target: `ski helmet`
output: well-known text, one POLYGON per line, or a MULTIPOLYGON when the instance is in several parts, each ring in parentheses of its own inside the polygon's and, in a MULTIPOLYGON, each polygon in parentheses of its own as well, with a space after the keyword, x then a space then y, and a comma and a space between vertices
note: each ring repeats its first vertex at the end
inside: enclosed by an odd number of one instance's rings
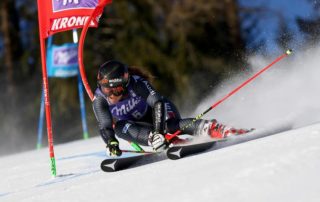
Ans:
POLYGON ((97 77, 98 85, 98 86, 102 86, 108 88, 112 88, 122 86, 120 87, 125 87, 128 85, 129 79, 128 69, 126 65, 120 62, 115 60, 111 60, 101 65, 99 69, 97 77))

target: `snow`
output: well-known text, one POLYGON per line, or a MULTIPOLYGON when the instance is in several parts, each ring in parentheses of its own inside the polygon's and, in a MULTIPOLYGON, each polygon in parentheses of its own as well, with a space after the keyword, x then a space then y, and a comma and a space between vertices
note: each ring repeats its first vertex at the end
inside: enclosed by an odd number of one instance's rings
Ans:
MULTIPOLYGON (((53 179, 50 175, 49 160, 47 149, 32 151, 0 158, 0 171, 2 179, 0 183, 0 201, 22 201, 29 202, 44 201, 48 202, 53 201, 115 201, 119 202, 138 201, 182 201, 186 202, 190 201, 244 201, 248 202, 252 201, 267 202, 283 201, 298 202, 303 201, 314 202, 319 201, 320 195, 320 123, 249 141, 245 141, 240 144, 225 147, 174 161, 166 159, 163 155, 129 169, 113 173, 102 172, 99 167, 101 162, 105 157, 101 138, 95 138, 73 142, 56 146, 57 170, 59 176, 53 179)), ((129 145, 123 144, 126 148, 129 145)))
MULTIPOLYGON (((0 157, 0 201, 45 202, 102 201, 126 202, 131 201, 187 202, 191 201, 206 202, 218 201, 223 202, 245 201, 250 202, 275 202, 282 201, 299 202, 303 201, 316 202, 320 201, 320 113, 319 78, 318 57, 320 49, 310 49, 278 64, 211 112, 207 116, 235 126, 247 128, 256 127, 257 131, 249 135, 230 139, 226 142, 219 142, 217 147, 207 152, 192 156, 176 161, 169 160, 163 155, 147 161, 142 162, 132 168, 114 173, 105 173, 100 170, 100 162, 106 158, 103 143, 100 137, 63 144, 55 146, 55 152, 58 177, 51 178, 48 148, 8 156, 0 157), (284 128, 290 130, 281 133, 284 128)), ((268 64, 271 60, 258 57, 251 57, 252 72, 243 75, 238 75, 225 82, 201 103, 191 116, 192 117, 201 113, 216 101, 224 96, 259 69, 268 64)), ((121 148, 126 149, 131 148, 126 142, 121 141, 121 148)))
MULTIPOLYGON (((273 66, 220 105, 209 112, 205 118, 214 118, 223 123, 237 127, 252 128, 250 127, 258 128, 263 127, 270 122, 282 121, 284 119, 289 119, 293 120, 296 127, 304 126, 313 123, 320 122, 320 90, 319 80, 320 70, 319 65, 320 61, 319 59, 320 49, 318 44, 314 46, 318 48, 310 48, 304 51, 293 51, 293 54, 273 66)), ((264 67, 271 63, 276 57, 268 58, 264 58, 260 56, 253 56, 249 60, 251 70, 232 77, 220 84, 219 88, 212 91, 192 113, 190 116, 194 117, 199 114, 232 91, 234 89, 256 73, 264 67)))

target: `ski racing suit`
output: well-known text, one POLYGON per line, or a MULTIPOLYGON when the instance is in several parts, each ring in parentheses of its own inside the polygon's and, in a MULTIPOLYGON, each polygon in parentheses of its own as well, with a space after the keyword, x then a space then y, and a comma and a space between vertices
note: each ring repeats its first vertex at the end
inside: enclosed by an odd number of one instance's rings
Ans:
POLYGON ((96 88, 93 104, 93 109, 99 125, 100 134, 106 145, 109 139, 116 139, 115 135, 118 137, 128 141, 137 143, 144 146, 148 146, 148 137, 151 132, 155 132, 163 134, 168 133, 173 133, 189 124, 192 124, 181 132, 184 134, 195 135, 204 124, 209 121, 203 120, 199 120, 192 122, 193 118, 182 119, 177 109, 173 103, 159 94, 150 84, 147 80, 139 76, 131 75, 129 81, 125 94, 123 96, 122 100, 115 104, 111 104, 106 96, 102 92, 100 88, 96 88))

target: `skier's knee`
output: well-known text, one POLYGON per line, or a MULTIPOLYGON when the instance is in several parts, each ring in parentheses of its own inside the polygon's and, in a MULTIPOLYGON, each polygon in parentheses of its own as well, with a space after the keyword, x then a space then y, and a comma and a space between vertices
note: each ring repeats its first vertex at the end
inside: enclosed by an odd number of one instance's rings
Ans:
POLYGON ((117 136, 121 138, 125 139, 125 138, 127 135, 129 127, 133 124, 128 121, 124 120, 123 120, 121 121, 116 122, 114 130, 117 136))

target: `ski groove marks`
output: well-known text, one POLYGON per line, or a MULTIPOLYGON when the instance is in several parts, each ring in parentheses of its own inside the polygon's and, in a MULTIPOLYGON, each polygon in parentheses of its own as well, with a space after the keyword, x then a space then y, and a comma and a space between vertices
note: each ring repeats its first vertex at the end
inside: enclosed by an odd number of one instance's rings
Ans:
POLYGON ((7 192, 9 193, 0 193, 0 197, 2 197, 10 195, 12 193, 7 192))
POLYGON ((84 176, 89 175, 98 171, 99 170, 88 170, 88 171, 80 173, 72 173, 59 175, 55 178, 49 180, 45 182, 39 184, 34 187, 42 187, 51 185, 66 182, 64 181, 72 180, 76 179, 76 178, 84 176))

